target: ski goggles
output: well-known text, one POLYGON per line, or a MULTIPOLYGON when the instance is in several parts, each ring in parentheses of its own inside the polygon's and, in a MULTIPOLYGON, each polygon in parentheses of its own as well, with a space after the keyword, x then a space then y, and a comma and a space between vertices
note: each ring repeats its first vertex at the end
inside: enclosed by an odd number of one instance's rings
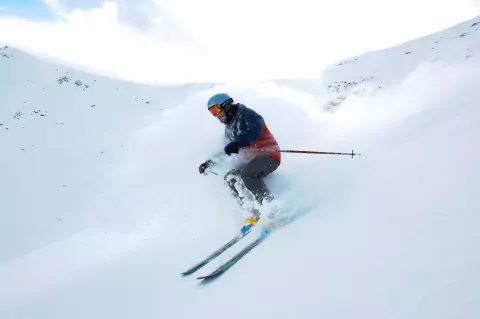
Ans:
POLYGON ((221 105, 219 104, 212 106, 208 109, 213 116, 217 117, 220 113, 222 110, 221 105))

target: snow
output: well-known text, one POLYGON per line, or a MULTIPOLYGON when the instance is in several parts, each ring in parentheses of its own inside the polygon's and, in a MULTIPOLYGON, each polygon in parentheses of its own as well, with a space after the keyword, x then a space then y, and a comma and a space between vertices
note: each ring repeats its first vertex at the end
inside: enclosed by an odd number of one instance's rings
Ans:
MULTIPOLYGON (((444 31, 388 49, 359 56, 327 68, 319 78, 240 83, 145 86, 92 75, 34 58, 11 47, 0 49, 0 173, 0 318, 378 318, 478 318, 480 314, 480 224, 478 188, 480 153, 477 146, 480 135, 480 73, 480 35, 476 18, 444 31), (266 180, 283 206, 297 209, 298 219, 274 234, 215 282, 201 286, 194 277, 181 278, 181 273, 233 237, 241 227, 244 216, 224 186, 222 175, 198 175, 198 165, 222 149, 223 126, 206 111, 205 102, 212 93, 224 91, 261 113, 283 149, 314 150, 363 153, 359 157, 285 154, 280 168, 266 180)), ((252 239, 252 235, 197 273, 206 274, 252 239)))

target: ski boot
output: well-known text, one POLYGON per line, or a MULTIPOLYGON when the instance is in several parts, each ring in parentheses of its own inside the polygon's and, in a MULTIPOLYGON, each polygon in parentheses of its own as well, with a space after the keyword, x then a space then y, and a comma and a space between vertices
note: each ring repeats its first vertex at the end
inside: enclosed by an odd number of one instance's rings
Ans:
POLYGON ((252 217, 254 216, 247 218, 245 221, 245 225, 241 228, 241 232, 244 233, 248 232, 256 224, 259 219, 259 217, 252 217))
POLYGON ((275 229, 276 225, 275 221, 270 219, 267 219, 265 223, 262 226, 261 224, 261 228, 260 232, 262 236, 266 236, 272 232, 275 229))

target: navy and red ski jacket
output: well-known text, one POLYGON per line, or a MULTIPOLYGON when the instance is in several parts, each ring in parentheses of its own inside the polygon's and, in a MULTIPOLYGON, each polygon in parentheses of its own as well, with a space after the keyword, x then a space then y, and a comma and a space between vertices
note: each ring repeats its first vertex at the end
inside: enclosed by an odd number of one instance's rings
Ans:
POLYGON ((227 113, 227 120, 225 130, 226 137, 232 142, 236 142, 247 151, 247 155, 264 154, 273 158, 281 162, 281 153, 277 152, 280 148, 276 140, 268 128, 262 116, 242 104, 238 103, 231 105, 230 109, 227 113), (256 151, 253 149, 263 149, 263 151, 256 151))

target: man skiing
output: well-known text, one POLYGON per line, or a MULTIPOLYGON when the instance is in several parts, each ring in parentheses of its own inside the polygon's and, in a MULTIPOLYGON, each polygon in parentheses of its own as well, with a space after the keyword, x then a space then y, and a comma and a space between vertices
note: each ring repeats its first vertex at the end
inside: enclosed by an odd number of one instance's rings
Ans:
MULTIPOLYGON (((240 166, 233 169, 225 174, 225 180, 233 195, 242 207, 245 203, 245 196, 242 197, 240 191, 243 186, 250 191, 253 196, 255 201, 260 205, 273 200, 274 196, 267 187, 262 179, 276 170, 279 166, 281 162, 281 156, 279 145, 269 130, 262 116, 257 113, 253 110, 240 103, 234 103, 233 98, 223 92, 212 96, 208 101, 207 105, 209 112, 225 125, 225 136, 229 142, 224 149, 225 155, 238 154, 242 148, 241 154, 245 161, 240 166)), ((247 218, 246 224, 252 226, 257 222, 260 217, 259 211, 255 208, 251 210, 252 217, 247 218)), ((200 174, 205 174, 205 171, 216 162, 210 159, 200 165, 199 170, 200 174)))

